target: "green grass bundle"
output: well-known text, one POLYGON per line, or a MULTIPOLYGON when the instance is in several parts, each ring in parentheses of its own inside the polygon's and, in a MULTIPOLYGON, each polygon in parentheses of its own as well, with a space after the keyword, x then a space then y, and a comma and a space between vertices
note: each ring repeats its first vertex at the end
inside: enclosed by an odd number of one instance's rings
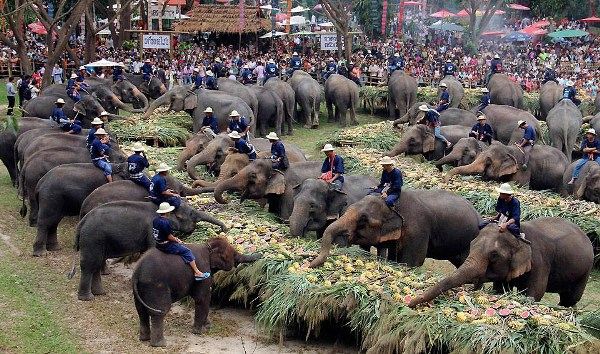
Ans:
POLYGON ((162 146, 177 146, 184 145, 190 134, 192 127, 192 119, 187 113, 169 113, 163 110, 157 109, 149 119, 144 119, 141 114, 131 115, 125 120, 119 120, 110 123, 110 127, 120 140, 138 140, 151 141, 162 146))

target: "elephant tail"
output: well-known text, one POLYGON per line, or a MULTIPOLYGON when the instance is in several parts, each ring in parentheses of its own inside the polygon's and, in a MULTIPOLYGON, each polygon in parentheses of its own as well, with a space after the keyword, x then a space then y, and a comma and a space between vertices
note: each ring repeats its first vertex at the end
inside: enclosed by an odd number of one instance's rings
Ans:
POLYGON ((67 275, 67 279, 72 279, 76 273, 76 265, 78 253, 77 250, 74 250, 73 255, 71 268, 68 274, 67 275))
POLYGON ((72 279, 76 273, 76 265, 78 256, 80 237, 82 224, 84 223, 85 218, 81 219, 76 228, 76 230, 73 249, 73 255, 71 268, 67 276, 68 279, 72 279))
POLYGON ((145 303, 139 294, 138 289, 138 284, 137 277, 132 278, 133 288, 133 292, 135 297, 145 308, 151 312, 152 312, 151 315, 160 315, 164 314, 164 311, 150 307, 149 305, 145 303))

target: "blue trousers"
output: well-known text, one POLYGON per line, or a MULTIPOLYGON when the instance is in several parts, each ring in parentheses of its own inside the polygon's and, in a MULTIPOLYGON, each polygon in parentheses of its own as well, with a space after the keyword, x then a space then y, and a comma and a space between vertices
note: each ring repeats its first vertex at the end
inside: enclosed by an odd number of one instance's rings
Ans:
POLYGON ((445 142, 448 141, 441 133, 441 127, 439 126, 435 126, 434 129, 434 134, 435 138, 439 139, 445 142))
POLYGON ((105 176, 113 175, 112 174, 112 167, 110 163, 104 159, 102 159, 93 161, 93 162, 94 165, 102 170, 105 176))
POLYGON ((448 108, 449 108, 449 104, 441 104, 435 109, 440 113, 448 108))
MULTIPOLYGON (((578 178, 581 170, 587 162, 593 161, 587 158, 581 158, 583 159, 579 159, 576 164, 573 173, 573 178, 576 179, 578 178)), ((600 156, 594 160, 596 163, 600 164, 600 156)))
MULTIPOLYGON (((511 224, 507 226, 507 230, 516 237, 519 237, 520 235, 520 228, 515 224, 511 224)), ((492 222, 488 221, 483 221, 483 222, 479 224, 479 230, 483 229, 485 227, 492 222)))
POLYGON ((144 175, 140 176, 142 177, 136 178, 130 178, 131 181, 137 184, 143 186, 148 191, 151 183, 148 177, 144 175))
POLYGON ((156 204, 156 205, 160 205, 162 202, 166 202, 173 206, 177 209, 181 204, 181 198, 178 196, 174 196, 166 197, 162 196, 160 197, 150 197, 150 200, 156 204))
POLYGON ((388 207, 392 207, 397 200, 400 196, 399 194, 390 194, 386 197, 385 202, 388 207))
POLYGON ((173 242, 168 242, 167 244, 161 245, 157 244, 156 248, 165 253, 178 255, 182 258, 185 263, 190 263, 196 259, 190 249, 183 245, 179 243, 173 242))

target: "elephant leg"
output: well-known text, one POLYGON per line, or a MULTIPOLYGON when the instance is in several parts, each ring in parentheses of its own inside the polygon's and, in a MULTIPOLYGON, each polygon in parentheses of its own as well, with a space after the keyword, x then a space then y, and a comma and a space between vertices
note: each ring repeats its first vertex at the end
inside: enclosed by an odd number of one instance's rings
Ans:
POLYGON ((359 247, 363 250, 367 252, 370 252, 370 247, 372 246, 363 245, 359 245, 359 247))
POLYGON ((152 315, 150 318, 151 325, 150 338, 150 345, 154 347, 166 347, 166 341, 164 337, 164 315, 152 315))
POLYGON ((281 119, 278 119, 278 117, 275 117, 276 127, 276 133, 279 137, 282 133, 282 127, 283 123, 281 119))
POLYGON ((86 269, 85 272, 82 268, 79 287, 78 294, 78 299, 84 301, 90 301, 94 299, 94 295, 93 295, 91 290, 92 286, 92 281, 93 273, 92 273, 86 269))
MULTIPOLYGON (((392 94, 388 94, 388 99, 389 119, 392 120, 396 120, 396 103, 393 95, 392 94)), ((400 115, 402 116, 403 114, 400 110, 400 115)))
POLYGON ((568 289, 564 291, 559 293, 560 299, 559 306, 570 307, 574 307, 581 298, 585 289, 587 282, 587 275, 573 285, 568 289))
POLYGON ((101 271, 99 270, 95 272, 94 272, 92 276, 91 285, 91 291, 93 295, 105 295, 106 293, 105 289, 103 287, 101 279, 101 271))
POLYGON ((62 248, 59 243, 58 240, 57 231, 58 225, 53 225, 48 228, 46 247, 47 251, 57 251, 61 249, 62 248))
POLYGON ((384 260, 388 258, 388 248, 384 246, 378 245, 377 248, 377 255, 379 258, 384 260))
POLYGON ((410 238, 410 232, 409 230, 406 241, 402 243, 405 245, 403 248, 398 250, 397 262, 406 264, 410 267, 420 266, 423 264, 426 257, 429 240, 429 235, 425 233, 417 233, 417 237, 410 238))
POLYGON ((349 111, 350 117, 350 124, 353 125, 358 125, 358 122, 356 118, 356 115, 354 107, 350 107, 349 111))
POLYGON ((139 331, 139 341, 146 341, 150 340, 150 317, 147 309, 142 305, 138 299, 134 295, 134 301, 135 305, 138 315, 140 324, 139 331))
POLYGON ((111 271, 109 267, 108 261, 105 261, 103 264, 101 271, 101 275, 107 275, 111 274, 111 271))
POLYGON ((38 225, 37 231, 36 238, 33 244, 33 256, 39 257, 45 255, 46 251, 46 245, 48 232, 48 228, 44 225, 38 225))
POLYGON ((316 105, 315 103, 314 108, 313 106, 311 110, 312 120, 312 126, 314 127, 318 127, 319 125, 319 109, 320 109, 319 105, 316 105))
POLYGON ((204 281, 195 285, 192 294, 195 304, 195 308, 194 321, 192 331, 192 333, 197 334, 201 334, 206 332, 210 327, 210 323, 208 319, 208 315, 211 295, 210 290, 210 284, 204 281))
POLYGON ((288 129, 287 131, 287 135, 293 135, 293 126, 294 116, 294 112, 295 111, 291 110, 290 111, 286 118, 287 120, 287 125, 288 129))
POLYGON ((507 291, 510 290, 510 285, 506 282, 499 281, 495 281, 494 283, 493 281, 493 289, 496 294, 502 294, 507 291))
POLYGON ((334 121, 333 107, 333 103, 330 101, 326 101, 326 105, 328 116, 328 122, 334 122, 335 120, 334 121))
POLYGON ((548 278, 548 274, 538 270, 539 271, 532 270, 529 276, 527 284, 527 288, 526 292, 527 296, 532 297, 536 301, 540 301, 545 293, 547 288, 548 278))

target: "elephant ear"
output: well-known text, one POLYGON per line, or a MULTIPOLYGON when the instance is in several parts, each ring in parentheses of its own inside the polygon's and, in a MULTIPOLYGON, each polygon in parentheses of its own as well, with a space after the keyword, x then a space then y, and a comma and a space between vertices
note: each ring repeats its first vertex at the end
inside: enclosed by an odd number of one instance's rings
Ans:
POLYGON ((184 99, 184 110, 192 110, 196 108, 197 106, 197 102, 198 100, 196 95, 194 94, 188 94, 184 99))
POLYGON ((517 240, 518 246, 514 252, 510 264, 510 271, 507 276, 507 280, 509 281, 522 275, 530 271, 531 269, 532 251, 530 246, 524 242, 517 240))
POLYGON ((423 128, 423 153, 427 153, 431 151, 435 150, 435 137, 433 133, 429 128, 425 128, 424 130, 423 128))
POLYGON ((381 243, 389 241, 396 241, 401 239, 403 232, 403 227, 391 231, 385 234, 378 237, 378 242, 381 243))
POLYGON ((282 173, 275 172, 270 178, 268 183, 267 186, 265 194, 273 194, 280 195, 284 193, 285 189, 285 178, 282 173))
POLYGON ((347 205, 347 195, 345 192, 338 190, 330 189, 327 193, 327 206, 326 215, 328 219, 337 219, 341 214, 347 205))
POLYGON ((502 176, 509 175, 513 174, 517 172, 519 168, 517 159, 513 155, 509 153, 504 156, 498 169, 498 177, 502 176))

